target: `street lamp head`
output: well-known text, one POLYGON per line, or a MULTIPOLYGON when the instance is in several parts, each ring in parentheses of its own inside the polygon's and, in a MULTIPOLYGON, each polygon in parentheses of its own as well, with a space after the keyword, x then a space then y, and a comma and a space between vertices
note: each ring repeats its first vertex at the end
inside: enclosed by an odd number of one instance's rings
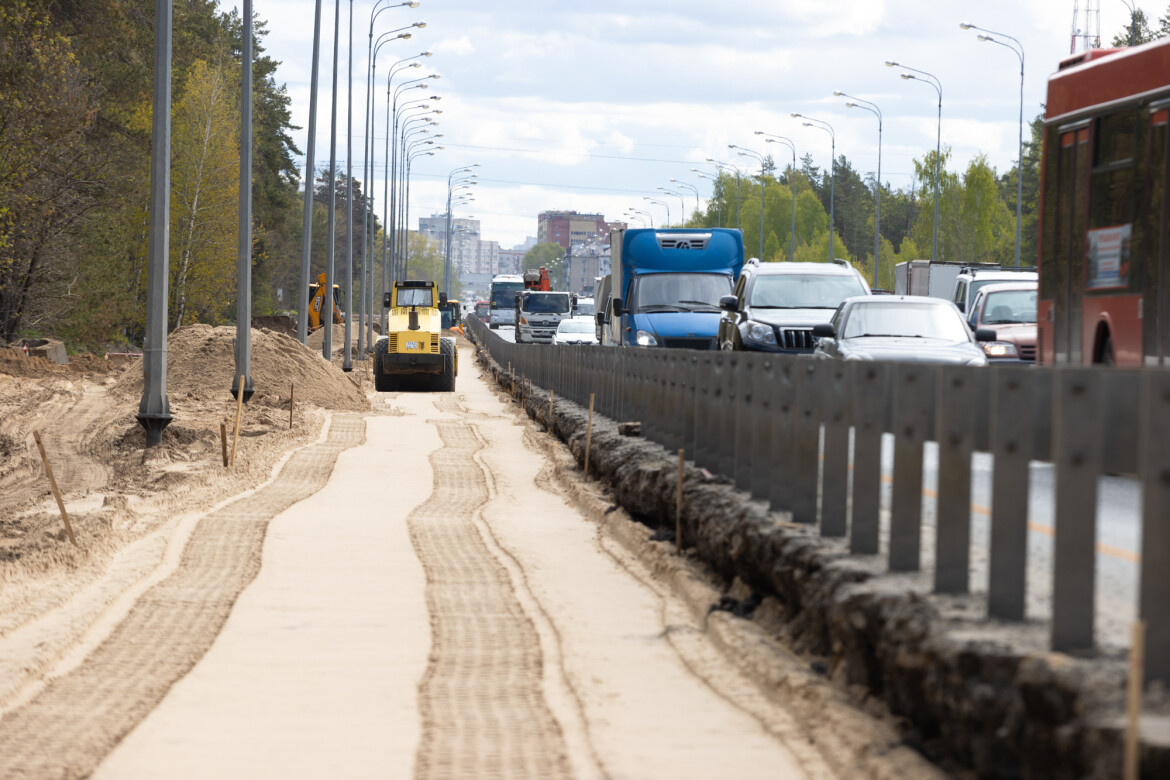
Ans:
POLYGON ((802 126, 809 127, 814 126, 812 123, 808 122, 804 122, 803 121, 802 126))
POLYGON ((900 77, 904 80, 909 80, 917 78, 911 74, 901 74, 902 75, 900 77))
POLYGON ((404 39, 404 40, 412 38, 412 33, 404 32, 394 37, 397 39, 404 39))
POLYGON ((421 63, 416 62, 412 62, 406 67, 416 68, 421 67, 421 63))
POLYGON ((844 106, 852 108, 854 107, 858 107, 856 103, 852 102, 846 102, 844 106))
POLYGON ((757 131, 753 131, 753 134, 759 135, 763 135, 764 133, 763 131, 755 130, 757 131))
POLYGON ((429 57, 433 55, 433 52, 428 50, 421 53, 419 56, 422 56, 429 57))
POLYGON ((417 8, 421 4, 415 0, 411 0, 410 2, 403 3, 404 6, 412 8, 417 8))
POLYGON ((802 114, 793 112, 791 115, 792 118, 798 118, 802 117, 802 114))
POLYGON ((427 22, 421 20, 416 22, 411 26, 418 28, 424 28, 427 26, 427 22))
POLYGON ((978 40, 985 42, 994 42, 993 38, 987 35, 983 34, 979 34, 977 37, 978 40))
POLYGON ((900 65, 896 62, 892 61, 885 61, 885 66, 890 68, 897 67, 900 65))
POLYGON ((832 94, 837 97, 842 97, 846 94, 840 91, 834 91, 832 94))
POLYGON ((428 76, 428 78, 435 79, 439 79, 441 78, 441 74, 432 74, 428 76))
POLYGON ((975 26, 965 21, 959 24, 960 28, 965 30, 974 28, 975 26))

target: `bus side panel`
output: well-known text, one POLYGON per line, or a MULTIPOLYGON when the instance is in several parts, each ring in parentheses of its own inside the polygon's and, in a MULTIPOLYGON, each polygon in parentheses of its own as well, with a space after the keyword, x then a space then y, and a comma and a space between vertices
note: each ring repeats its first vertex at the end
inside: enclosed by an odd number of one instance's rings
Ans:
POLYGON ((1142 361, 1142 336, 1139 315, 1141 295, 1137 294, 1119 295, 1091 295, 1084 298, 1082 321, 1082 343, 1085 347, 1081 364, 1091 365, 1099 354, 1100 344, 1099 334, 1103 326, 1111 340, 1115 363, 1119 366, 1139 366, 1142 361))

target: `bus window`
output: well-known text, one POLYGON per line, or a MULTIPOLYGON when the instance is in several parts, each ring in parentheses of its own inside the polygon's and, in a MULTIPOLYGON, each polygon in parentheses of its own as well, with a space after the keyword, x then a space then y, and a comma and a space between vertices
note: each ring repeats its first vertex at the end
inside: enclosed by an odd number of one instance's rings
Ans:
POLYGON ((1145 202, 1149 204, 1145 230, 1146 240, 1143 250, 1147 258, 1143 301, 1144 315, 1142 319, 1144 350, 1147 364, 1170 364, 1170 281, 1167 270, 1168 256, 1168 221, 1166 192, 1170 171, 1170 108, 1151 112, 1147 166, 1148 181, 1145 202))

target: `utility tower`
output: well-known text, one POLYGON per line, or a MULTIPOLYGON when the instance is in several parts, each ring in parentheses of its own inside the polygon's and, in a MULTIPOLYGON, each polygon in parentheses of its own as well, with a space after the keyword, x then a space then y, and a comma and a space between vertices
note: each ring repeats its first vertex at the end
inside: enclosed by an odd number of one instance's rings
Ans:
POLYGON ((1073 0, 1074 7, 1071 31, 1070 54, 1075 54, 1078 49, 1078 41, 1081 42, 1081 50, 1100 48, 1100 17, 1099 0, 1073 0))

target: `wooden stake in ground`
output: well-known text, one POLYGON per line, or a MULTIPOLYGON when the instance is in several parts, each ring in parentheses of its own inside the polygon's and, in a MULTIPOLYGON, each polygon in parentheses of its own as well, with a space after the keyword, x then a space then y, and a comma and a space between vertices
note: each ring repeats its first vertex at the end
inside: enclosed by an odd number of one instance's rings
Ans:
POLYGON ((290 384, 290 393, 289 416, 289 428, 291 429, 293 426, 294 404, 295 400, 295 384, 290 384))
POLYGON ((234 428, 233 440, 231 452, 231 466, 234 466, 239 434, 242 413, 243 395, 243 391, 245 378, 244 375, 240 375, 238 387, 241 388, 237 394, 237 407, 234 428))
POLYGON ((1123 776, 1124 780, 1138 780, 1139 775, 1140 739, 1140 715, 1142 706, 1144 655, 1145 621, 1136 621, 1132 626, 1127 689, 1127 723, 1126 727, 1123 776))
POLYGON ((552 429, 553 421, 554 405, 555 391, 550 389, 549 410, 548 417, 549 423, 548 423, 550 432, 552 429))
POLYGON ((590 393, 589 402, 587 433, 584 467, 584 476, 588 479, 589 470, 592 428, 594 404, 594 393, 590 393))
POLYGON ((683 448, 678 450, 678 472, 676 506, 676 549, 678 554, 682 555, 681 510, 682 504, 685 460, 683 448))
POLYGON ((220 427, 222 458, 224 467, 227 467, 229 464, 226 433, 226 422, 221 421, 220 427))
POLYGON ((78 546, 59 490, 57 485, 44 447, 38 430, 33 430, 34 439, 39 451, 52 493, 58 506, 68 537, 73 545, 78 546))

